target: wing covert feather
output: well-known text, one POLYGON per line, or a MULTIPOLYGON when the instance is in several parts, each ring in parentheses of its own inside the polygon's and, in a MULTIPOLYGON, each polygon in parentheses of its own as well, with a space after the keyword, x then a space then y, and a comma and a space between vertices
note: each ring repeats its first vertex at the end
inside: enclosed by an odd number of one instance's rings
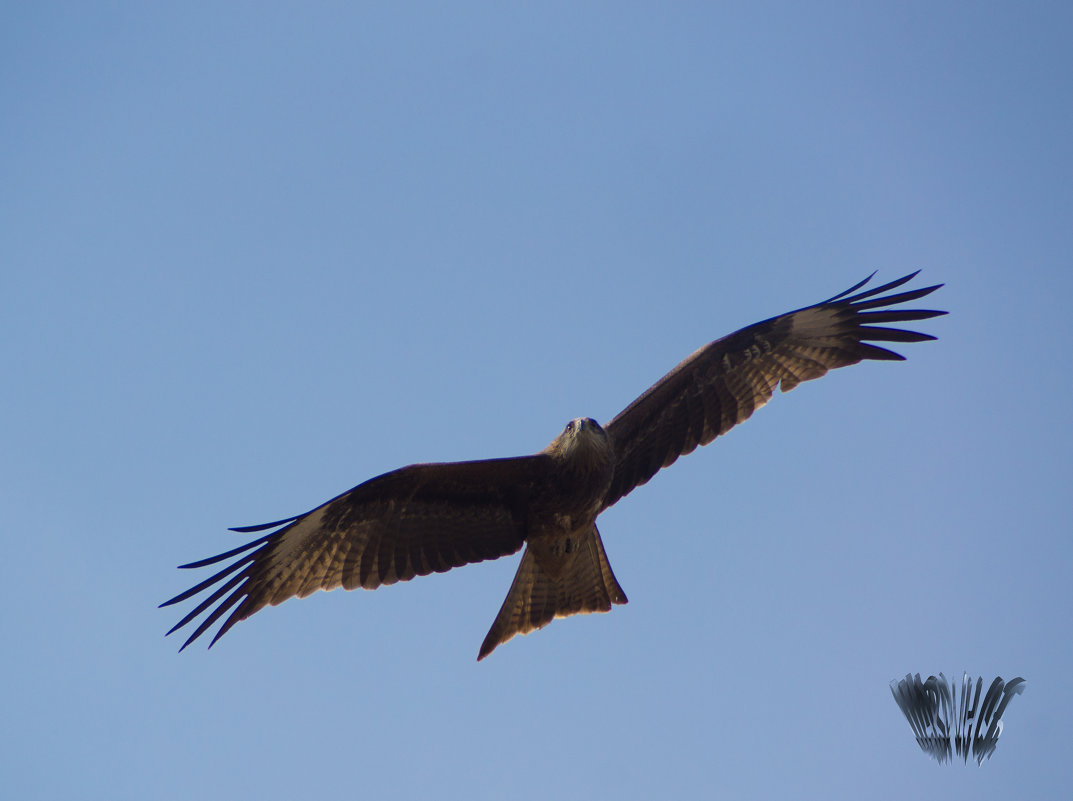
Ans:
POLYGON ((698 349, 632 403, 606 426, 616 451, 615 476, 602 508, 607 508, 636 487, 647 482, 659 470, 749 418, 752 413, 770 400, 777 386, 786 392, 805 381, 824 376, 829 370, 858 363, 863 360, 901 360, 905 357, 869 342, 917 342, 935 339, 929 335, 879 324, 921 320, 943 315, 943 311, 893 309, 889 307, 924 297, 939 288, 941 284, 879 297, 916 277, 916 272, 886 284, 853 294, 871 280, 872 276, 826 301, 756 323, 698 349))
MULTIPOLYGON (((209 647, 233 625, 267 606, 336 587, 369 589, 517 552, 524 543, 530 495, 551 470, 551 458, 541 453, 532 456, 466 462, 412 465, 369 480, 304 515, 277 523, 284 527, 242 547, 182 567, 202 567, 242 555, 218 573, 161 605, 166 606, 188 599, 209 588, 217 588, 167 633, 180 629, 206 611, 212 610, 182 646, 191 644, 228 610, 235 608, 214 637, 209 647)), ((241 531, 260 531, 264 527, 250 526, 241 531)))

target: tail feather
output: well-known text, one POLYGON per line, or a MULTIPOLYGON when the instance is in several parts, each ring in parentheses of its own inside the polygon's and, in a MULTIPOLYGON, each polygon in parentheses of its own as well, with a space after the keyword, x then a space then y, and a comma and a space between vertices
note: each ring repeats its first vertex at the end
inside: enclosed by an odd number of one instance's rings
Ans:
POLYGON ((556 618, 579 614, 611 611, 611 604, 626 604, 627 600, 611 569, 597 529, 594 525, 591 532, 580 541, 574 558, 555 579, 541 566, 532 549, 527 547, 505 601, 480 649, 478 661, 489 655, 494 649, 514 636, 542 628, 556 618))

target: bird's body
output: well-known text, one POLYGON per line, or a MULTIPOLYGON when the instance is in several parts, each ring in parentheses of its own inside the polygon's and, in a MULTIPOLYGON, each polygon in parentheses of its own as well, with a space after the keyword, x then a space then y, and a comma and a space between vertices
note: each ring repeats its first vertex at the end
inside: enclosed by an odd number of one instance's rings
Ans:
POLYGON ((578 555, 578 546, 592 530, 614 474, 614 454, 605 431, 592 419, 578 419, 570 422, 564 431, 542 452, 554 460, 554 468, 549 472, 547 484, 535 488, 529 507, 525 539, 539 566, 552 580, 559 580, 570 568, 578 555))
POLYGON ((612 604, 626 604, 627 599, 612 572, 595 523, 597 515, 601 512, 614 475, 615 453, 608 435, 600 425, 590 418, 580 418, 570 422, 561 434, 546 447, 541 455, 551 457, 553 464, 543 487, 534 492, 526 528, 526 550, 508 595, 481 648, 477 659, 483 659, 498 645, 518 633, 525 633, 544 626, 554 618, 582 613, 609 611, 612 604))
POLYGON ((945 312, 894 310, 885 308, 930 294, 937 286, 876 298, 878 294, 905 284, 915 274, 850 297, 865 281, 825 302, 757 323, 699 349, 628 406, 604 428, 591 418, 574 419, 543 451, 529 456, 466 462, 413 465, 373 478, 300 517, 234 530, 245 532, 279 529, 239 548, 183 567, 196 568, 240 557, 215 575, 163 604, 174 604, 215 586, 214 592, 172 628, 172 632, 212 608, 183 646, 197 638, 225 613, 235 607, 212 641, 263 607, 335 587, 371 589, 526 549, 508 595, 480 650, 478 660, 515 635, 540 628, 556 617, 607 610, 627 600, 612 572, 595 522, 599 514, 661 469, 744 420, 770 399, 777 385, 784 391, 833 369, 867 359, 898 360, 903 357, 865 341, 912 342, 934 339, 927 334, 876 326, 880 323, 925 319, 945 312))

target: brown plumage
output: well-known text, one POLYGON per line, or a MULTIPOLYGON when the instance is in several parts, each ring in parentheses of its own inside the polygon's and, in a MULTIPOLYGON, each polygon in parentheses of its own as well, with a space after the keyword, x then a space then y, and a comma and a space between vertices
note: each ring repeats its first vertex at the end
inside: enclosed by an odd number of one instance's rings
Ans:
POLYGON ((268 605, 338 587, 369 589, 510 554, 527 545, 509 593, 479 652, 478 660, 515 635, 541 628, 556 617, 607 610, 628 600, 611 571, 595 522, 600 513, 674 461, 745 420, 771 398, 776 386, 785 392, 832 369, 868 360, 902 360, 900 355, 870 342, 925 342, 934 336, 881 325, 932 318, 946 312, 888 308, 929 295, 940 285, 877 297, 908 282, 917 273, 854 295, 870 278, 826 301, 749 326, 701 348, 667 374, 603 428, 589 417, 575 420, 542 451, 531 456, 466 462, 412 465, 369 480, 304 515, 264 525, 233 529, 242 533, 278 529, 240 548, 181 567, 199 568, 239 557, 225 569, 161 605, 178 603, 213 587, 214 591, 172 628, 169 634, 210 610, 182 647, 188 645, 230 610, 209 646, 233 626, 268 605))

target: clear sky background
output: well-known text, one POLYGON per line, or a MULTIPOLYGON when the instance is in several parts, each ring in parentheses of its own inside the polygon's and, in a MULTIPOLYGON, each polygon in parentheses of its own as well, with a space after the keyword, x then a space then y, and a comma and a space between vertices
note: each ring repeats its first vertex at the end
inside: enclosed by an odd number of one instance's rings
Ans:
POLYGON ((0 26, 0 496, 4 513, 0 749, 4 794, 13 799, 349 798, 1059 798, 1073 786, 1071 717, 1071 292, 1073 288, 1073 13, 1067 3, 425 3, 39 3, 8 4, 0 26), (827 298, 876 270, 884 281, 919 268, 950 316, 918 324, 940 341, 903 347, 909 361, 854 366, 780 396, 747 423, 659 475, 600 518, 609 558, 631 603, 608 614, 562 620, 475 663, 476 651, 509 587, 517 556, 371 592, 326 593, 266 610, 236 627, 210 651, 162 635, 185 610, 155 606, 205 576, 174 567, 243 543, 225 528, 293 516, 372 476, 409 463, 516 455, 541 449, 576 415, 608 420, 695 347, 749 323, 827 298), (960 671, 1028 680, 1005 714, 1005 732, 990 763, 939 767, 919 750, 887 687, 893 678, 960 671))

